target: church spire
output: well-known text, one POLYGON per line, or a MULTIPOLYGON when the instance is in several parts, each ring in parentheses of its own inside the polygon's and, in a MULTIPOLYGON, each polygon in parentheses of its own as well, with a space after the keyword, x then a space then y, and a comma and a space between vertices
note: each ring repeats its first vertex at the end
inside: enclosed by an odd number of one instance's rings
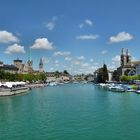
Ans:
POLYGON ((44 59, 40 58, 39 67, 39 72, 44 72, 44 67, 43 60, 44 59))

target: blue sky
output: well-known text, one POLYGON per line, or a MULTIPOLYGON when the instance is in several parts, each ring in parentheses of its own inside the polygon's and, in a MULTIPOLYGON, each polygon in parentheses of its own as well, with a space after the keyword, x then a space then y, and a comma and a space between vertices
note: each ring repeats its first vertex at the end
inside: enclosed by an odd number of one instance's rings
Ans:
POLYGON ((5 63, 9 64, 13 63, 13 59, 20 58, 26 63, 28 59, 29 55, 29 49, 31 49, 32 56, 34 69, 38 69, 38 64, 41 57, 45 64, 45 71, 53 71, 58 70, 62 71, 65 69, 72 73, 91 73, 100 66, 105 62, 111 70, 115 68, 119 65, 119 57, 121 48, 128 48, 133 56, 133 60, 140 60, 139 48, 140 40, 140 34, 139 30, 140 26, 140 0, 68 0, 23 0, 0 0, 0 60, 5 63))

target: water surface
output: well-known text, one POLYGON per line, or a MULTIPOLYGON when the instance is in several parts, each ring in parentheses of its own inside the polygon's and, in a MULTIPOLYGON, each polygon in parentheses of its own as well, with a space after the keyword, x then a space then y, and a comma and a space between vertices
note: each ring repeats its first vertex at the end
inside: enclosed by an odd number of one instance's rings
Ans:
POLYGON ((98 88, 91 84, 68 84, 57 86, 31 90, 28 94, 17 96, 0 98, 0 140, 140 140, 140 96, 136 94, 124 93, 122 94, 109 92, 102 89, 98 88))

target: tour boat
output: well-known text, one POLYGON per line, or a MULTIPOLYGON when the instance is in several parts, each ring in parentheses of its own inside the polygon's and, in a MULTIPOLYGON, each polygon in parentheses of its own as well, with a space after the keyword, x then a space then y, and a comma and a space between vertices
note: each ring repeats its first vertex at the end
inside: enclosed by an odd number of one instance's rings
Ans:
POLYGON ((0 83, 0 96, 7 96, 14 95, 26 92, 29 90, 29 87, 25 86, 25 82, 7 82, 3 83, 0 83))

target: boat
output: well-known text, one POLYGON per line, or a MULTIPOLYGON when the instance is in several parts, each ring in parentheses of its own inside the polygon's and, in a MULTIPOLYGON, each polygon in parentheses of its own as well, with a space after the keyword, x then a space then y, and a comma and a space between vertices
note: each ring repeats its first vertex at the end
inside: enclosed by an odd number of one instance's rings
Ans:
POLYGON ((140 90, 136 90, 135 92, 139 94, 140 94, 140 90))
POLYGON ((132 89, 127 89, 127 92, 136 92, 136 90, 132 89))
POLYGON ((125 92, 126 90, 120 85, 113 85, 108 88, 110 91, 117 92, 125 92))
POLYGON ((25 86, 25 82, 7 82, 3 83, 0 83, 0 96, 9 96, 18 94, 26 92, 29 90, 29 87, 25 86))
POLYGON ((56 86, 58 84, 55 82, 51 82, 50 81, 49 86, 56 86))
POLYGON ((87 84, 88 82, 87 81, 83 81, 82 84, 87 84))

